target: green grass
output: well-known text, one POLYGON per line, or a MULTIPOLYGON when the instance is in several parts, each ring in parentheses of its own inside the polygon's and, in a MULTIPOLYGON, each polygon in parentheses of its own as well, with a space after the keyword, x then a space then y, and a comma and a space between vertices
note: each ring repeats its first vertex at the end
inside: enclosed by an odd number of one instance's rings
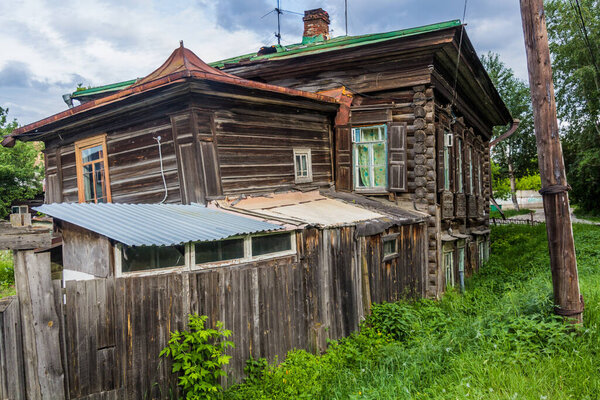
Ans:
POLYGON ((0 251, 0 298, 1 298, 15 294, 14 281, 14 275, 12 254, 11 251, 0 251))
MULTIPOLYGON (((529 209, 521 209, 517 211, 518 210, 510 209, 505 209, 507 210, 502 210, 506 218, 512 217, 513 216, 530 214, 533 211, 529 209)), ((499 211, 490 211, 490 218, 492 218, 501 219, 502 217, 499 211)))
POLYGON ((574 227, 581 287, 586 303, 583 327, 574 329, 552 313, 552 289, 545 224, 532 227, 516 225, 494 227, 492 231, 492 255, 489 261, 474 278, 467 281, 467 291, 462 295, 453 291, 446 294, 439 302, 424 300, 414 303, 399 302, 374 306, 373 314, 362 327, 361 332, 331 344, 327 352, 320 357, 301 350, 291 351, 282 364, 252 369, 253 373, 248 383, 230 388, 225 394, 225 399, 472 399, 599 399, 600 392, 600 227, 576 223, 574 227))

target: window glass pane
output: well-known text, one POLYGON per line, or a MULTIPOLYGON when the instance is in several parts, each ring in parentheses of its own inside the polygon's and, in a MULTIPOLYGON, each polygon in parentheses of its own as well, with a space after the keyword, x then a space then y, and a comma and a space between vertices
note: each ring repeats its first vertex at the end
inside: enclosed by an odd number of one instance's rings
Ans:
POLYGON ((252 256, 258 256, 266 254, 279 252, 289 250, 291 250, 291 246, 290 233, 286 231, 286 233, 271 235, 253 237, 251 238, 252 244, 252 256))
POLYGON ((87 149, 82 150, 81 158, 82 156, 82 162, 85 163, 93 161, 102 158, 102 145, 98 145, 87 149))
POLYGON ((454 286, 454 280, 453 259, 453 252, 446 252, 448 253, 444 253, 444 263, 445 269, 446 285, 449 286, 454 286))
POLYGON ((361 135, 361 140, 362 142, 366 142, 379 141, 380 139, 380 134, 378 126, 373 128, 362 128, 360 129, 361 135))
POLYGON ((396 248, 396 239, 393 239, 389 240, 384 240, 383 244, 384 256, 392 255, 397 253, 396 248))
POLYGON ((370 172, 368 167, 370 163, 369 150, 369 145, 362 144, 357 146, 356 161, 359 167, 358 170, 358 177, 357 182, 359 187, 370 187, 370 172))
POLYGON ((300 155, 296 155, 295 159, 296 163, 296 176, 301 176, 301 157, 300 155))
POLYGON ((102 166, 102 162, 92 164, 94 165, 95 183, 95 192, 98 202, 105 202, 101 200, 103 200, 105 196, 104 183, 104 171, 102 166))
POLYGON ((185 248, 182 244, 177 246, 137 246, 131 247, 127 246, 123 246, 122 257, 122 272, 126 272, 139 271, 179 266, 185 266, 185 248))
POLYGON ((84 196, 85 202, 94 200, 93 188, 94 190, 94 182, 93 165, 84 165, 83 168, 83 178, 84 196))
POLYGON ((195 243, 195 259, 197 264, 237 259, 244 257, 244 239, 228 239, 230 240, 225 240, 210 242, 195 243))
POLYGON ((373 170, 374 176, 374 181, 373 183, 375 187, 386 187, 386 151, 384 143, 377 143, 372 145, 373 149, 373 158, 374 166, 373 170))
POLYGON ((463 175, 462 154, 462 139, 459 138, 457 141, 457 163, 458 185, 458 192, 461 193, 463 192, 463 175))
POLYGON ((459 264, 458 266, 459 272, 464 272, 465 262, 465 248, 459 248, 458 250, 459 264))
POLYGON ((305 155, 301 155, 301 167, 302 165, 301 172, 302 170, 301 176, 305 177, 308 176, 307 169, 307 155, 303 154, 305 155))

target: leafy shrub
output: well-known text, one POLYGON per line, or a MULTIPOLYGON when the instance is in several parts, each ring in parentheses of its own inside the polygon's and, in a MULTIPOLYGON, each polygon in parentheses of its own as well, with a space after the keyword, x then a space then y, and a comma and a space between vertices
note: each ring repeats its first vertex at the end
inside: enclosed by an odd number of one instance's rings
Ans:
POLYGON ((222 321, 217 321, 216 329, 204 328, 208 317, 192 313, 189 317, 189 331, 172 331, 168 346, 161 351, 160 356, 171 357, 173 361, 172 372, 182 374, 179 378, 179 386, 183 389, 186 400, 210 399, 215 397, 222 389, 218 379, 226 374, 222 367, 229 363, 231 357, 223 354, 226 349, 234 346, 233 342, 224 339, 231 335, 231 331, 225 329, 222 321))
POLYGON ((525 176, 517 179, 516 184, 516 190, 533 190, 537 191, 541 189, 541 178, 539 173, 536 174, 525 176))
POLYGON ((261 358, 255 359, 251 356, 246 362, 246 366, 244 367, 245 379, 245 383, 257 383, 263 376, 268 366, 268 362, 265 358, 261 358))

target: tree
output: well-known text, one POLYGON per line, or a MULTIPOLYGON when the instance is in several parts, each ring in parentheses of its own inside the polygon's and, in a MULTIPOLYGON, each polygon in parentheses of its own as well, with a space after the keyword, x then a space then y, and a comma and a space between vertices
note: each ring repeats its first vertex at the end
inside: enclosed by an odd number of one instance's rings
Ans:
MULTIPOLYGON (((41 157, 41 147, 40 143, 34 143, 17 141, 14 147, 10 148, 0 147, 0 218, 5 218, 10 212, 9 206, 16 200, 24 200, 33 198, 42 191, 42 182, 44 170, 43 160, 41 157)), ((11 122, 7 122, 8 116, 8 109, 4 109, 0 106, 0 137, 10 134, 17 126, 16 119, 11 122)))
POLYGON ((600 51, 597 44, 600 39, 600 1, 596 0, 551 0, 545 5, 551 53, 553 58, 553 75, 556 91, 556 101, 563 139, 563 149, 568 181, 572 188, 571 195, 573 202, 585 210, 600 213, 600 127, 600 75, 597 62, 600 58, 600 51))
MULTIPOLYGON (((498 175, 494 176, 494 180, 498 181, 508 177, 510 181, 510 189, 515 207, 518 211, 518 205, 516 197, 516 180, 531 174, 537 171, 537 151, 535 134, 533 124, 533 115, 529 87, 525 82, 515 76, 513 70, 505 65, 500 59, 498 54, 492 52, 482 56, 482 62, 497 90, 514 118, 521 121, 518 129, 513 135, 499 143, 492 149, 492 157, 497 166, 496 172, 498 175)), ((504 127, 495 127, 493 136, 497 137, 508 130, 509 126, 504 127)))

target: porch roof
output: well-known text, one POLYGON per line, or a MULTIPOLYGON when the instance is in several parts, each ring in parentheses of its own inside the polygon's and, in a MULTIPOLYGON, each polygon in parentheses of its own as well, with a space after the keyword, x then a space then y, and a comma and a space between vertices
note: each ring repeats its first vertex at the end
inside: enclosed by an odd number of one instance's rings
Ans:
POLYGON ((96 204, 54 203, 32 208, 35 210, 51 216, 56 219, 76 225, 130 246, 172 245, 196 241, 210 241, 223 239, 233 236, 260 232, 281 230, 284 226, 266 222, 260 219, 211 208, 196 204, 189 205, 167 204, 96 204))

